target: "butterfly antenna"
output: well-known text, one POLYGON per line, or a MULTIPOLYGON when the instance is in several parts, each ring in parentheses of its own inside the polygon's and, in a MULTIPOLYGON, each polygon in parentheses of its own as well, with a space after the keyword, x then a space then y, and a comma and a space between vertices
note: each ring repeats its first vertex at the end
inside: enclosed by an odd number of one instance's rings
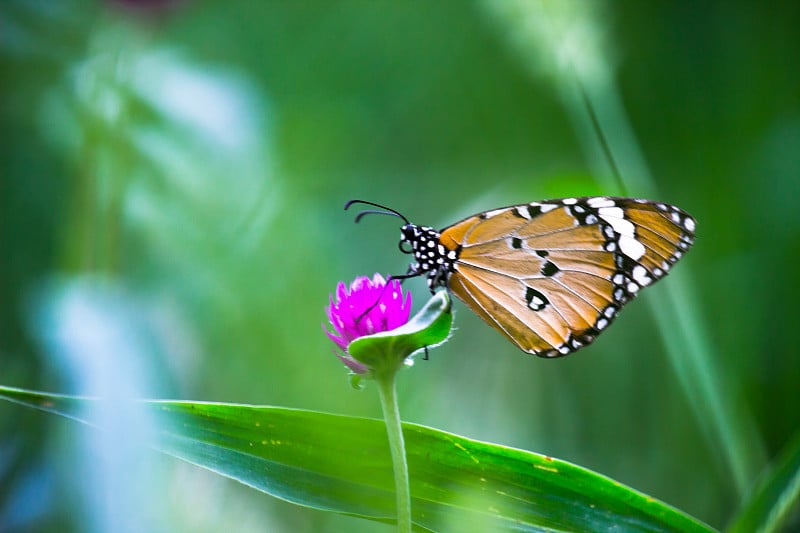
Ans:
POLYGON ((363 204, 379 208, 383 210, 363 210, 356 215, 355 222, 358 223, 364 215, 373 214, 380 214, 384 215, 395 216, 402 219, 406 224, 410 224, 409 220, 401 213, 393 209, 383 205, 372 202, 360 200, 350 200, 345 204, 344 209, 348 210, 351 205, 356 204, 363 204))
MULTIPOLYGON (((400 212, 387 206, 369 201, 354 199, 345 203, 344 210, 348 210, 354 204, 361 204, 379 208, 380 210, 369 209, 360 211, 356 216, 355 221, 357 223, 365 216, 369 214, 375 214, 395 216, 403 220, 406 224, 410 224, 409 220, 400 212)), ((391 275, 388 277, 380 295, 373 304, 357 317, 356 322, 357 323, 376 307, 382 298, 386 289, 389 285, 390 281, 395 280, 402 280, 419 275, 418 273, 410 275, 408 274, 395 276, 391 275)))

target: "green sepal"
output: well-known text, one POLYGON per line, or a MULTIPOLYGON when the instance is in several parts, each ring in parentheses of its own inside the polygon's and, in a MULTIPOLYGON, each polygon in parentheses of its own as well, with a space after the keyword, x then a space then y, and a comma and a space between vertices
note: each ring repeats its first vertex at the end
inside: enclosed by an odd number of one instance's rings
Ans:
POLYGON ((348 345, 347 351, 354 359, 367 366, 373 372, 395 372, 403 363, 407 357, 419 350, 441 344, 448 338, 452 323, 451 301, 447 290, 441 289, 435 293, 421 310, 406 324, 393 330, 357 338, 348 345))

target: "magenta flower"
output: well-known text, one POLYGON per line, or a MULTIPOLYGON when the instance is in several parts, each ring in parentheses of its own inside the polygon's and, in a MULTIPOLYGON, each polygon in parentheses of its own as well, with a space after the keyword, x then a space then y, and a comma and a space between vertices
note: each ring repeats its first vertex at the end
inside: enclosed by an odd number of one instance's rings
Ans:
POLYGON ((388 285, 382 275, 376 273, 371 280, 366 277, 358 277, 353 281, 348 289, 344 282, 338 282, 336 293, 336 299, 330 294, 330 304, 326 309, 326 313, 335 332, 331 332, 324 328, 326 334, 345 354, 336 354, 348 368, 358 374, 366 374, 369 369, 363 364, 351 357, 347 352, 348 345, 357 338, 395 329, 407 323, 409 319, 411 307, 411 292, 404 295, 399 280, 391 280, 388 285))

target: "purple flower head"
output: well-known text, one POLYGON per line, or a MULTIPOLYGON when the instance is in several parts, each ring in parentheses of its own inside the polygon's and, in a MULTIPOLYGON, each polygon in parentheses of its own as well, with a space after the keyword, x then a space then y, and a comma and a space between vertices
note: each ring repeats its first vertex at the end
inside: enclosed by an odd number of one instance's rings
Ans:
POLYGON ((409 319, 411 307, 411 292, 404 295, 399 280, 392 280, 387 284, 382 275, 376 273, 371 280, 366 277, 358 277, 353 281, 348 289, 344 282, 339 282, 336 292, 336 298, 330 294, 330 304, 326 309, 327 317, 336 332, 324 331, 328 336, 346 355, 337 355, 354 373, 363 374, 368 373, 368 368, 347 354, 347 347, 355 338, 395 329, 407 323, 409 319))

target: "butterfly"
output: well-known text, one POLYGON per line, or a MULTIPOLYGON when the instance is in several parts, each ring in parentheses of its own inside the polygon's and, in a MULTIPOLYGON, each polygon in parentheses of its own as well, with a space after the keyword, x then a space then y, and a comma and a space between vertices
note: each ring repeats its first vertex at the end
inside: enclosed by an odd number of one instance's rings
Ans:
POLYGON ((466 218, 440 231, 411 223, 399 211, 371 202, 353 199, 345 205, 364 204, 379 208, 361 211, 356 217, 356 223, 367 214, 391 215, 403 219, 399 249, 414 258, 406 274, 391 277, 396 280, 425 276, 431 292, 443 286, 458 297, 475 313, 524 352, 543 357, 564 356, 592 343, 613 321, 622 307, 646 287, 663 278, 692 245, 695 238, 696 220, 678 207, 663 203, 640 199, 601 196, 547 200, 489 210, 466 218))

